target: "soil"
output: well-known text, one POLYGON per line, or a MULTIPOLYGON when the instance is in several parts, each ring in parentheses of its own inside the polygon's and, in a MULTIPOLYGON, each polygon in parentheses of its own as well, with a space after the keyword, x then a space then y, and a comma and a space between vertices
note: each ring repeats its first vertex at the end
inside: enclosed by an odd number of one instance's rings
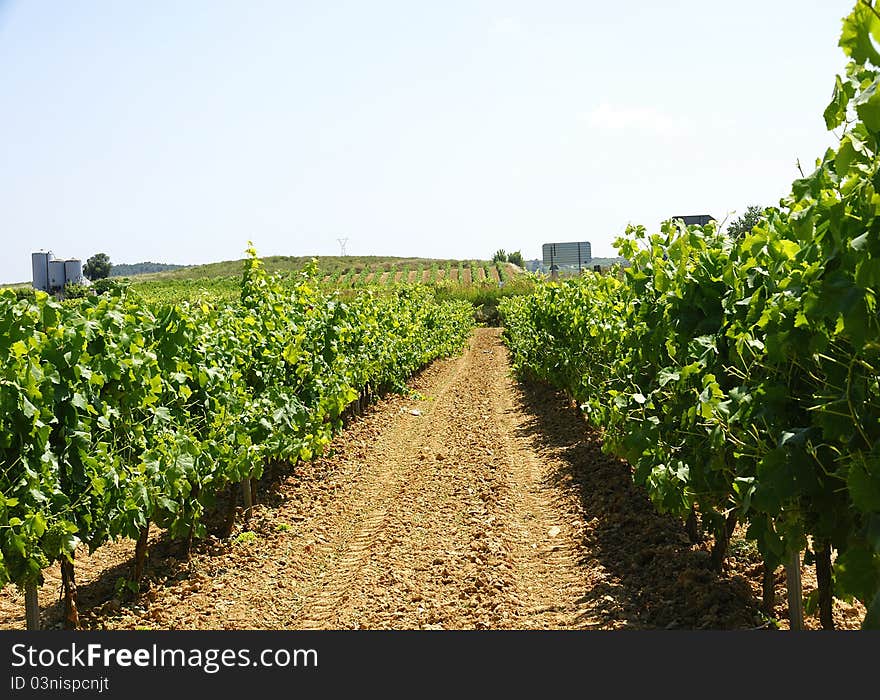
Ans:
MULTIPOLYGON (((188 559, 181 545, 157 530, 151 533, 147 571, 137 594, 121 589, 133 568, 134 543, 122 540, 76 558, 81 626, 92 629, 734 629, 773 628, 759 613, 762 564, 737 533, 727 567, 720 575, 709 569, 709 543, 691 544, 680 519, 657 513, 643 490, 633 484, 629 464, 601 452, 600 438, 561 394, 541 385, 515 382, 498 328, 479 328, 462 356, 433 363, 410 382, 408 395, 388 395, 352 419, 326 455, 306 464, 276 465, 258 485, 258 502, 248 523, 241 516, 231 538, 196 542, 188 559)), ((61 627, 58 566, 48 569, 40 594, 42 626, 61 627)), ((11 585, 0 591, 0 629, 24 628, 23 596, 11 585)), ((835 601, 836 627, 857 629, 865 609, 835 601)), ((785 618, 785 578, 779 570, 776 617, 785 618)), ((815 577, 804 568, 805 592, 815 587, 815 577)), ((806 626, 818 629, 818 619, 810 616, 806 626)))

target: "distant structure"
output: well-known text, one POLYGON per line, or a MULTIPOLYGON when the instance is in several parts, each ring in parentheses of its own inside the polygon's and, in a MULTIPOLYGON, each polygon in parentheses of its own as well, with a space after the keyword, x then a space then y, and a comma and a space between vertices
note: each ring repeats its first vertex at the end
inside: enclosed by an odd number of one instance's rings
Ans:
POLYGON ((711 221, 715 221, 716 219, 710 215, 706 214, 699 215, 675 216, 671 219, 683 219, 685 226, 698 225, 702 226, 707 224, 711 221))
POLYGON ((551 274, 564 271, 580 271, 587 268, 591 258, 591 244, 587 242, 562 242, 560 243, 545 243, 542 247, 542 266, 545 270, 549 270, 551 274))
POLYGON ((338 238, 337 241, 339 242, 341 249, 341 256, 346 256, 346 245, 348 241, 348 238, 338 238))
POLYGON ((56 259, 51 251, 45 252, 32 252, 32 285, 34 289, 48 292, 52 292, 63 289, 67 282, 78 284, 83 283, 82 263, 80 259, 56 259))

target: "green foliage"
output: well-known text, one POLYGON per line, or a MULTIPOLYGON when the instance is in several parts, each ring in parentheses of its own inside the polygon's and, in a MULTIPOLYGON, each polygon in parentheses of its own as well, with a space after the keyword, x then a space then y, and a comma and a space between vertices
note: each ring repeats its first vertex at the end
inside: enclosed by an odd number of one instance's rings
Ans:
POLYGON ((494 255, 492 259, 492 263, 501 263, 510 262, 522 268, 525 268, 525 263, 521 251, 517 251, 508 253, 503 249, 499 249, 494 255))
POLYGON ((79 299, 88 295, 89 291, 89 287, 84 284, 68 282, 65 285, 63 294, 65 299, 79 299))
POLYGON ((518 275, 512 278, 501 277, 505 283, 501 285, 491 278, 468 284, 443 280, 432 285, 435 294, 438 299, 449 300, 461 300, 472 304, 475 322, 482 325, 495 326, 500 325, 500 318, 498 310, 500 300, 506 297, 529 294, 534 290, 534 279, 532 275, 518 275))
POLYGON ((223 303, 202 298, 196 303, 146 300, 140 293, 97 294, 63 305, 41 291, 31 299, 19 299, 12 290, 0 292, 0 563, 0 584, 41 582, 41 570, 60 557, 70 556, 81 542, 93 549, 116 537, 136 539, 149 521, 179 538, 204 535, 203 515, 221 490, 246 478, 259 478, 267 459, 291 462, 310 459, 325 448, 342 424, 342 412, 368 387, 378 392, 403 388, 406 379, 432 359, 460 352, 472 327, 472 306, 461 300, 438 300, 427 286, 404 286, 387 293, 368 290, 345 299, 321 289, 316 265, 309 265, 291 280, 268 274, 251 247, 233 298, 223 303))
POLYGON ((538 285, 532 295, 501 300, 506 336, 517 371, 569 389, 590 420, 603 431, 605 449, 630 461, 635 477, 661 509, 684 515, 696 504, 710 528, 720 535, 726 515, 732 512, 748 526, 748 536, 771 565, 805 547, 808 536, 835 548, 834 595, 857 598, 868 606, 865 627, 878 625, 880 598, 880 320, 877 306, 880 283, 880 121, 875 111, 875 87, 880 81, 880 57, 871 45, 880 27, 873 12, 860 4, 845 22, 841 44, 852 58, 844 78, 837 78, 831 104, 824 114, 830 129, 845 125, 838 148, 827 150, 811 173, 793 183, 790 194, 738 238, 720 234, 713 225, 686 227, 667 221, 656 235, 634 226, 615 245, 632 266, 610 275, 584 274, 578 278, 538 285))
POLYGON ((130 264, 114 264, 111 269, 110 276, 116 277, 121 276, 129 276, 182 269, 188 266, 162 263, 148 262, 141 262, 130 264))
MULTIPOLYGON (((458 279, 458 261, 405 258, 354 257, 316 257, 318 268, 316 278, 326 290, 344 290, 346 294, 365 285, 375 288, 385 287, 391 294, 396 284, 406 284, 410 271, 417 271, 417 282, 432 285, 442 282, 448 299, 457 294, 458 298, 471 299, 475 291, 458 279), (365 282, 369 272, 374 273, 370 283, 365 282), (441 277, 439 272, 445 268, 446 274, 441 277), (448 287, 457 283, 459 287, 448 287), (395 282, 399 275, 401 281, 395 282)), ((233 301, 239 295, 239 276, 232 273, 229 263, 218 263, 209 265, 189 268, 132 279, 129 294, 132 290, 148 302, 178 303, 184 301, 199 303, 203 301, 216 303, 233 301), (210 271, 218 274, 209 277, 210 271)), ((261 259, 266 272, 277 271, 280 284, 288 290, 295 288, 300 270, 311 261, 305 258, 284 258, 276 256, 261 259)), ((509 274, 506 264, 496 263, 500 279, 506 283, 518 279, 521 275, 509 274)), ((491 270, 486 262, 474 262, 490 274, 491 270)), ((518 284, 511 289, 521 289, 518 284)))
POLYGON ((122 294, 129 286, 129 280, 125 279, 107 278, 97 279, 91 286, 92 291, 96 294, 122 294))
POLYGON ((470 261, 469 266, 470 271, 471 275, 471 280, 472 284, 479 283, 481 279, 479 275, 479 272, 482 268, 478 266, 476 261, 470 261))
MULTIPOLYGON (((353 270, 362 271, 366 266, 375 271, 387 271, 393 273, 399 271, 407 271, 420 266, 459 264, 457 260, 440 259, 436 260, 412 257, 376 256, 321 256, 316 258, 321 276, 340 276, 353 270)), ((140 275, 132 282, 150 286, 173 282, 188 280, 193 284, 197 281, 212 281, 219 278, 237 281, 243 261, 236 260, 189 266, 178 269, 140 275)), ((268 256, 261 259, 268 274, 279 274, 283 278, 295 278, 299 271, 313 259, 312 257, 282 256, 268 256)))
POLYGON ((756 205, 752 205, 747 208, 744 214, 733 221, 729 224, 726 230, 727 235, 737 239, 741 238, 748 234, 760 220, 763 212, 763 208, 756 205))
POLYGON ((83 267, 83 273, 85 277, 91 281, 95 281, 99 279, 107 278, 110 274, 112 266, 108 255, 104 253, 97 253, 89 258, 83 267))
POLYGON ((124 577, 118 577, 115 583, 114 588, 115 595, 118 599, 132 595, 136 595, 139 591, 140 587, 138 582, 124 577))

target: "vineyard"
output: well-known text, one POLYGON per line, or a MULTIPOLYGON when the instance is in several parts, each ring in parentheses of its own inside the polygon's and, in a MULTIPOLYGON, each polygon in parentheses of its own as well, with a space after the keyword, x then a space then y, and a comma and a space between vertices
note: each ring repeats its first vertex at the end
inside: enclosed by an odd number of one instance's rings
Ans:
POLYGON ((205 534, 203 513, 231 488, 231 506, 240 487, 246 507, 251 502, 251 480, 257 480, 268 460, 309 460, 329 443, 347 409, 360 407, 372 397, 402 386, 407 377, 433 359, 460 351, 472 327, 472 306, 460 301, 437 302, 425 288, 409 287, 389 296, 367 291, 343 303, 320 290, 312 269, 302 273, 291 289, 267 274, 252 249, 240 285, 237 303, 153 305, 125 295, 103 295, 61 305, 39 292, 33 302, 5 291, 0 299, 2 382, 0 432, 0 583, 12 582, 29 591, 32 602, 44 568, 57 559, 61 562, 68 625, 76 626, 74 554, 81 543, 92 551, 111 540, 124 537, 136 541, 137 580, 142 572, 146 536, 151 523, 188 542, 205 534))
MULTIPOLYGON (((357 292, 362 289, 388 289, 398 285, 418 284, 428 286, 442 295, 474 301, 522 292, 530 287, 529 277, 520 268, 508 263, 495 263, 490 261, 384 257, 374 256, 325 256, 317 258, 273 256, 262 259, 266 271, 276 275, 281 286, 295 286, 301 269, 314 264, 314 281, 325 291, 357 292)), ((232 300, 238 297, 240 261, 234 261, 189 267, 167 272, 138 275, 123 283, 147 300, 173 303, 181 300, 196 301, 203 298, 213 300, 232 300)))
MULTIPOLYGON (((880 627, 880 317, 877 306, 880 283, 880 102, 880 56, 873 46, 880 20, 871 6, 861 2, 845 22, 841 45, 851 59, 844 77, 837 77, 832 101, 823 116, 829 129, 841 129, 839 148, 828 150, 811 173, 794 182, 790 194, 744 237, 732 239, 713 225, 684 227, 681 222, 666 222, 657 235, 632 226, 615 245, 633 266, 615 276, 593 275, 538 287, 532 296, 501 300, 506 335, 518 372, 564 387, 603 436, 605 449, 628 460, 658 508, 687 518, 693 541, 711 536, 713 566, 721 569, 733 529, 741 523, 763 556, 766 582, 782 564, 788 568, 790 589, 797 591, 801 560, 815 566, 818 588, 805 607, 819 610, 824 628, 831 627, 832 598, 856 599, 868 606, 865 627, 880 627)), ((766 584, 765 609, 773 608, 773 587, 766 584)))

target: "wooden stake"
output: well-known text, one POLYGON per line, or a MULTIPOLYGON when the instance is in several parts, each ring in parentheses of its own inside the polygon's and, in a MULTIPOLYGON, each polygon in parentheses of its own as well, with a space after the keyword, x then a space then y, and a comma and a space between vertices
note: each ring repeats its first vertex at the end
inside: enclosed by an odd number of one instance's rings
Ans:
POLYGON ((34 582, 25 586, 25 605, 26 625, 27 631, 40 630, 40 613, 38 597, 38 587, 34 582))
POLYGON ((79 624, 77 598, 77 591, 75 579, 75 572, 73 562, 63 555, 60 559, 60 565, 62 577, 62 588, 64 601, 65 629, 79 629, 79 624))
POLYGON ((831 544, 826 540, 816 550, 815 566, 818 586, 819 599, 818 604, 821 624, 823 630, 834 630, 833 613, 832 574, 831 553, 831 544))
POLYGON ((789 612, 790 628, 792 631, 804 629, 804 619, 800 561, 800 552, 793 552, 785 564, 789 612))
POLYGON ((767 563, 767 559, 764 562, 764 570, 762 578, 762 611, 769 617, 774 617, 775 599, 775 569, 767 563))
POLYGON ((230 537, 234 526, 235 510, 237 503, 237 491, 233 483, 229 485, 228 505, 222 534, 224 538, 230 537))
POLYGON ((135 560, 134 579, 135 583, 139 584, 143 576, 147 551, 150 521, 148 519, 145 527, 141 530, 139 538, 136 542, 135 553, 135 560))
POLYGON ((685 525, 686 532, 691 543, 694 544, 699 543, 702 539, 699 523, 698 523, 694 504, 693 506, 692 504, 690 512, 686 520, 685 525))
POLYGON ((252 498, 251 481, 249 477, 245 477, 241 482, 242 493, 244 506, 244 516, 246 521, 250 519, 252 512, 253 502, 252 498))

